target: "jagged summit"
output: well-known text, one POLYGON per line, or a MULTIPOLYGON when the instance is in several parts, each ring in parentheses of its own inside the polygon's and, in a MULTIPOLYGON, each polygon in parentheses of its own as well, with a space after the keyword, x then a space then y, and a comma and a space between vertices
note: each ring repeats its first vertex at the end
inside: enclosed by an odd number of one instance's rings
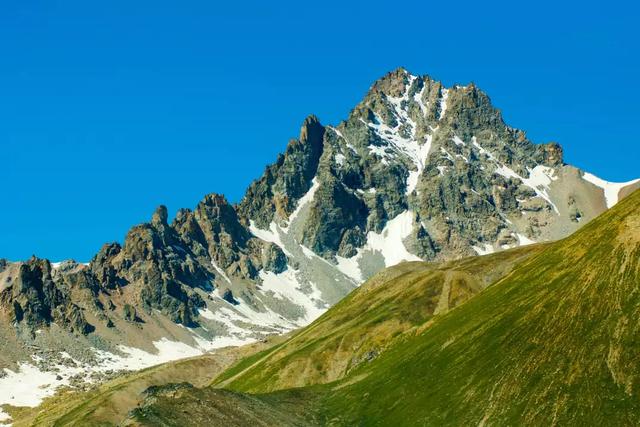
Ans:
MULTIPOLYGON (((133 226, 122 243, 105 244, 87 266, 74 263, 63 266, 34 260, 20 263, 0 263, 0 334, 13 344, 11 355, 0 356, 11 367, 32 354, 30 346, 46 345, 85 360, 97 349, 126 364, 138 349, 153 353, 170 341, 181 341, 192 354, 223 344, 235 344, 306 325, 377 271, 405 260, 447 260, 565 237, 630 193, 639 183, 612 184, 563 163, 562 149, 557 143, 533 144, 523 131, 508 126, 487 95, 473 84, 448 87, 427 76, 416 76, 399 67, 377 81, 344 121, 334 126, 323 126, 314 115, 304 119, 298 138, 291 140, 282 154, 249 187, 241 201, 233 206, 220 194, 210 193, 193 209, 180 209, 169 224, 166 207, 160 205, 148 223, 133 226), (38 297, 39 288, 46 291, 47 298, 38 297), (43 344, 52 337, 66 337, 43 344), (62 311, 52 314, 50 306, 62 311)), ((106 362, 98 356, 92 366, 106 362)))
POLYGON ((151 223, 155 225, 163 225, 165 226, 169 224, 167 224, 168 214, 166 206, 162 205, 160 205, 156 210, 153 215, 152 218, 151 223))

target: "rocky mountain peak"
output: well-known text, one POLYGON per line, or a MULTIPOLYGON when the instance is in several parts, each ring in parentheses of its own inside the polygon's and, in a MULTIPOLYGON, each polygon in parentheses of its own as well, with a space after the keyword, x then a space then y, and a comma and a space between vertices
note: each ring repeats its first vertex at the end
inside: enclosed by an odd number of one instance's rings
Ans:
POLYGON ((71 333, 90 334, 95 326, 101 339, 127 338, 123 330, 132 331, 134 346, 161 324, 168 328, 167 336, 195 339, 199 348, 206 348, 203 339, 244 340, 291 329, 309 322, 363 281, 381 269, 408 260, 449 260, 567 236, 628 193, 633 185, 608 183, 563 163, 563 150, 557 143, 533 144, 523 131, 508 126, 487 95, 473 84, 448 87, 428 76, 416 76, 399 67, 376 82, 344 122, 326 127, 313 115, 303 120, 298 138, 291 140, 282 154, 249 187, 241 201, 233 206, 222 194, 208 193, 194 209, 180 209, 169 226, 166 206, 158 206, 148 223, 133 226, 122 244, 105 244, 86 267, 76 263, 52 264, 36 258, 23 263, 0 262, 0 314, 19 329, 31 332, 55 322, 71 333), (171 329, 174 322, 186 326, 199 337, 184 337, 184 328, 171 329))
POLYGON ((33 334, 34 329, 55 323, 71 332, 87 334, 93 331, 94 327, 87 322, 81 309, 72 301, 68 286, 64 283, 55 281, 51 262, 34 256, 27 261, 11 265, 8 273, 11 277, 10 284, 0 292, 0 306, 9 308, 12 322, 19 328, 23 328, 33 334))
POLYGON ((542 159, 543 163, 552 166, 556 167, 564 165, 563 150, 561 146, 556 142, 550 142, 545 144, 540 145, 542 152, 542 159))
POLYGON ((262 176, 251 184, 241 202, 236 207, 245 226, 252 220, 260 227, 268 227, 269 223, 273 220, 283 224, 295 208, 297 200, 307 192, 312 184, 312 179, 316 174, 324 146, 325 127, 321 125, 316 116, 310 116, 305 119, 301 128, 299 139, 290 141, 283 155, 280 155, 275 163, 268 166, 262 176))
POLYGON ((322 146, 322 141, 324 132, 324 128, 321 124, 318 118, 314 115, 309 115, 304 121, 301 127, 299 138, 299 141, 303 144, 310 144, 315 147, 316 150, 322 146))
POLYGON ((401 67, 389 72, 379 79, 371 86, 370 93, 375 94, 381 94, 393 97, 400 97, 404 92, 407 85, 410 81, 411 74, 407 70, 402 67, 401 67))
POLYGON ((245 247, 251 235, 246 230, 240 223, 235 208, 230 204, 224 196, 220 194, 213 193, 208 195, 199 203, 194 212, 194 217, 203 233, 210 247, 214 248, 222 243, 234 248, 241 247, 245 247))
POLYGON ((168 214, 166 206, 162 205, 161 205, 157 207, 152 216, 151 224, 155 226, 167 226, 168 224, 167 225, 168 214))
POLYGON ((223 194, 217 193, 211 193, 207 194, 199 204, 198 207, 205 206, 214 208, 218 211, 226 209, 230 206, 226 198, 223 194))
POLYGON ((582 208, 576 208, 574 195, 552 196, 554 184, 564 172, 562 148, 556 143, 538 145, 530 141, 524 132, 506 125, 499 110, 493 106, 488 95, 472 83, 447 87, 428 76, 416 76, 400 67, 376 81, 345 122, 327 129, 323 153, 316 177, 321 184, 316 193, 322 200, 314 200, 312 222, 303 233, 303 241, 316 252, 327 258, 354 254, 358 245, 365 245, 367 233, 381 233, 405 212, 418 223, 410 226, 413 230, 402 237, 418 256, 437 259, 476 253, 480 247, 492 251, 540 239, 544 240, 562 230, 575 229, 582 208), (337 206, 361 213, 351 218, 337 206), (555 224, 570 221, 557 229, 555 224))

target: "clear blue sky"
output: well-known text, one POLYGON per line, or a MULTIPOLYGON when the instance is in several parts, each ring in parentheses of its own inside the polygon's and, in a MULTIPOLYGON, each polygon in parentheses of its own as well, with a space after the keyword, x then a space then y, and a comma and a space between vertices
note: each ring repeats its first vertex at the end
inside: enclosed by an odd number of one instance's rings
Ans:
POLYGON ((401 64, 414 73, 428 74, 448 84, 474 82, 484 89, 512 126, 524 129, 535 142, 558 141, 565 147, 565 160, 609 180, 627 180, 640 176, 639 100, 640 50, 639 9, 630 2, 533 2, 369 1, 279 2, 151 1, 3 0, 0 6, 0 257, 16 260, 35 254, 55 260, 70 258, 87 262, 105 241, 122 241, 129 226, 147 220, 157 204, 167 204, 171 214, 181 207, 194 207, 205 193, 222 192, 234 202, 297 133, 304 117, 314 112, 324 123, 336 123, 345 117, 375 79, 401 64))

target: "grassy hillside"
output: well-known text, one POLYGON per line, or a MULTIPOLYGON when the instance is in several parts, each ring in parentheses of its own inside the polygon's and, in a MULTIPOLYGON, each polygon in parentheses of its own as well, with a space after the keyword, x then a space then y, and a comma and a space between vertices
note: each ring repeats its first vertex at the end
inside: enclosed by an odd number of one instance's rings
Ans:
POLYGON ((146 392, 147 398, 141 406, 133 411, 132 416, 122 425, 129 426, 170 426, 175 427, 192 426, 219 426, 232 427, 236 426, 291 427, 319 425, 320 422, 315 393, 304 390, 294 390, 258 396, 221 389, 209 388, 195 388, 188 384, 174 384, 151 389, 146 392))
MULTIPOLYGON (((640 192, 636 192, 569 238, 546 246, 538 253, 520 262, 515 270, 458 308, 423 324, 431 327, 418 328, 400 336, 374 361, 353 368, 344 379, 313 389, 324 424, 338 425, 464 425, 469 424, 494 425, 637 425, 640 421, 640 210, 640 192)), ((258 392, 279 388, 281 371, 271 371, 272 357, 267 357, 235 377, 227 386, 237 391, 258 392), (261 369, 269 370, 269 376, 261 375, 261 369)), ((355 295, 308 329, 317 327, 340 310, 358 312, 355 295)), ((276 350, 280 353, 294 354, 296 350, 285 348, 297 342, 293 339, 276 350)), ((401 299, 398 304, 411 304, 411 300, 401 299)), ((398 280, 396 286, 403 286, 406 281, 398 280)))
POLYGON ((416 262, 404 263, 388 269, 375 276, 334 307, 325 315, 284 343, 245 360, 216 379, 215 385, 219 387, 225 386, 251 392, 265 392, 309 385, 327 383, 341 378, 362 363, 368 363, 375 359, 404 334, 427 324, 435 314, 442 314, 464 302, 496 280, 506 275, 517 263, 542 250, 542 246, 529 246, 484 257, 474 257, 442 264, 416 262))
POLYGON ((638 425, 640 421, 640 206, 640 192, 636 192, 609 212, 595 220, 573 236, 549 246, 541 253, 523 262, 515 271, 457 309, 439 319, 422 333, 396 344, 371 365, 354 371, 350 377, 363 379, 347 384, 349 379, 324 392, 323 412, 337 424, 360 423, 370 425, 408 424, 555 425, 638 425))
MULTIPOLYGON (((163 365, 127 375, 107 383, 88 393, 62 393, 36 409, 16 414, 16 425, 111 425, 121 423, 128 413, 140 405, 130 423, 149 425, 161 424, 160 419, 169 424, 169 415, 182 416, 184 408, 189 408, 186 416, 197 426, 196 420, 224 418, 228 425, 247 425, 233 421, 248 419, 247 414, 255 412, 261 420, 277 420, 279 425, 307 425, 316 419, 317 409, 312 403, 315 392, 306 392, 302 395, 288 392, 242 397, 243 394, 169 386, 165 389, 156 387, 164 384, 188 382, 202 388, 242 353, 247 357, 216 379, 216 383, 225 384, 241 374, 254 373, 259 377, 253 381, 266 391, 295 386, 324 383, 341 378, 361 363, 372 361, 403 333, 423 325, 433 317, 434 312, 443 313, 461 303, 510 271, 518 262, 540 251, 542 247, 528 247, 480 258, 476 257, 444 264, 404 263, 378 274, 311 326, 302 330, 289 340, 284 337, 274 338, 271 343, 252 345, 238 351, 232 350, 163 365), (300 404, 299 415, 291 415, 296 404, 300 404), (195 402, 209 402, 198 410, 195 402), (142 395, 149 386, 154 392, 142 395), (236 408, 236 418, 228 408, 236 408)), ((181 419, 172 419, 173 425, 183 425, 181 419)))
POLYGON ((229 426, 256 425, 349 425, 640 425, 640 229, 640 190, 569 238, 553 243, 443 264, 408 263, 394 267, 377 276, 292 338, 242 360, 204 388, 170 385, 150 390, 127 422, 132 425, 200 425, 208 420, 229 426))

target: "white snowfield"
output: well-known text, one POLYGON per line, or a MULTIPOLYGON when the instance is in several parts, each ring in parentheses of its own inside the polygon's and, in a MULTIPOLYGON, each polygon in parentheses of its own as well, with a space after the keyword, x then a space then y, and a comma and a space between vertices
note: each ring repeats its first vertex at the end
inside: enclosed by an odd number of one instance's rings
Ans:
MULTIPOLYGON (((66 261, 55 262, 51 262, 51 265, 53 269, 57 269, 65 262, 70 262, 73 260, 64 260, 66 261)), ((90 264, 86 262, 81 262, 83 263, 78 263, 85 266, 87 266, 90 264)))
POLYGON ((305 293, 301 288, 301 285, 296 276, 296 271, 290 267, 282 273, 276 274, 272 272, 261 271, 260 276, 262 280, 261 289, 265 292, 272 292, 276 298, 285 299, 297 306, 302 308, 305 314, 294 324, 297 326, 303 326, 310 323, 326 311, 328 305, 322 299, 320 292, 310 284, 313 290, 309 293, 305 293))
POLYGON ((545 200, 559 216, 559 211, 556 205, 552 200, 549 194, 550 184, 557 179, 552 168, 541 165, 536 165, 533 169, 528 169, 529 177, 527 178, 522 177, 505 164, 500 163, 494 155, 479 144, 475 136, 471 140, 472 145, 481 155, 485 155, 490 160, 495 163, 496 168, 494 172, 507 178, 514 178, 520 181, 526 186, 530 188, 535 192, 537 196, 545 200))
MULTIPOLYGON (((411 233, 415 225, 414 220, 415 214, 410 210, 406 210, 388 222, 380 233, 370 231, 367 235, 367 242, 363 247, 358 249, 358 253, 350 258, 336 257, 337 261, 335 265, 320 257, 303 245, 297 244, 304 256, 310 259, 318 259, 336 269, 359 285, 364 279, 359 266, 359 261, 366 252, 376 252, 382 255, 386 268, 403 261, 420 261, 419 257, 409 252, 403 242, 411 233)), ((323 313, 327 308, 317 289, 314 289, 312 295, 308 295, 299 291, 301 284, 297 279, 295 274, 290 268, 284 272, 277 275, 263 271, 259 274, 263 280, 262 286, 267 290, 288 299, 304 309, 306 313, 305 320, 309 323, 323 313), (288 287, 298 292, 288 294, 284 289, 288 287), (318 309, 318 305, 323 305, 326 308, 318 309)), ((289 232, 289 227, 282 228, 274 222, 270 223, 269 230, 259 229, 252 220, 249 229, 254 236, 264 241, 271 242, 279 246, 285 254, 291 256, 291 252, 284 243, 284 238, 289 232)), ((291 224, 296 218, 302 208, 312 202, 315 193, 321 184, 314 178, 312 187, 299 201, 296 209, 286 223, 291 224)))
MULTIPOLYGON (((51 396, 56 388, 66 383, 63 381, 56 381, 56 374, 48 372, 43 372, 30 363, 21 363, 18 371, 15 372, 5 369, 6 376, 0 379, 0 405, 7 404, 14 406, 21 406, 36 407, 46 396, 51 396)), ((9 417, 6 413, 0 410, 0 425, 8 425, 9 417)))
POLYGON ((421 259, 407 250, 403 242, 411 233, 414 227, 414 215, 412 211, 408 210, 388 221, 383 230, 379 234, 372 231, 367 234, 367 242, 363 249, 380 252, 384 258, 386 268, 397 264, 403 261, 421 261, 421 259))
POLYGON ((583 175, 583 179, 603 189, 605 197, 607 208, 610 208, 616 204, 619 200, 619 193, 621 189, 627 186, 640 182, 640 179, 638 179, 626 182, 620 183, 609 182, 595 176, 595 175, 585 172, 583 175))
MULTIPOLYGON (((7 404, 15 406, 37 407, 45 397, 52 396, 59 387, 70 384, 70 378, 77 375, 81 376, 85 382, 92 383, 91 374, 95 372, 118 371, 122 370, 135 371, 168 362, 204 354, 205 352, 224 347, 244 345, 254 341, 252 338, 240 339, 229 337, 223 337, 210 341, 204 339, 193 332, 197 346, 191 346, 181 342, 171 341, 165 338, 153 343, 157 350, 157 353, 150 353, 137 348, 122 346, 118 348, 124 355, 94 350, 98 361, 96 365, 83 363, 73 359, 66 353, 59 353, 65 358, 70 360, 75 367, 59 364, 55 366, 57 372, 48 372, 40 370, 37 366, 38 359, 28 362, 20 363, 19 368, 16 372, 5 368, 6 377, 0 378, 0 405, 7 404)), ((0 410, 0 426, 8 424, 9 415, 0 410)))
MULTIPOLYGON (((416 136, 416 124, 402 105, 409 101, 409 90, 416 77, 410 76, 402 97, 387 97, 388 102, 392 105, 397 122, 396 126, 392 128, 385 124, 381 117, 376 114, 376 123, 364 123, 369 127, 387 144, 387 148, 374 145, 368 145, 369 151, 382 159, 382 163, 386 164, 389 158, 393 158, 397 155, 403 155, 411 160, 415 168, 411 170, 407 179, 406 190, 407 195, 411 194, 416 188, 419 178, 425 167, 432 143, 432 135, 426 135, 421 142, 416 136), (409 129, 409 136, 403 134, 403 129, 409 129)), ((445 89, 442 95, 440 106, 442 118, 446 109, 446 100, 448 93, 445 89)), ((420 98, 424 88, 419 94, 415 94, 413 99, 417 101, 422 111, 426 113, 427 109, 420 98)))
POLYGON ((476 245, 472 246, 472 247, 476 253, 480 256, 490 254, 495 252, 493 245, 486 243, 482 245, 484 246, 478 246, 476 245))
POLYGON ((411 233, 416 225, 414 221, 415 214, 410 210, 406 210, 388 222, 380 233, 376 233, 371 230, 367 235, 367 240, 365 245, 357 250, 357 254, 351 258, 347 258, 336 256, 337 262, 336 266, 341 272, 355 280, 359 285, 363 280, 363 276, 359 264, 360 259, 368 252, 376 252, 381 254, 384 260, 385 267, 389 267, 404 261, 421 261, 421 258, 411 253, 404 245, 404 241, 411 233))

